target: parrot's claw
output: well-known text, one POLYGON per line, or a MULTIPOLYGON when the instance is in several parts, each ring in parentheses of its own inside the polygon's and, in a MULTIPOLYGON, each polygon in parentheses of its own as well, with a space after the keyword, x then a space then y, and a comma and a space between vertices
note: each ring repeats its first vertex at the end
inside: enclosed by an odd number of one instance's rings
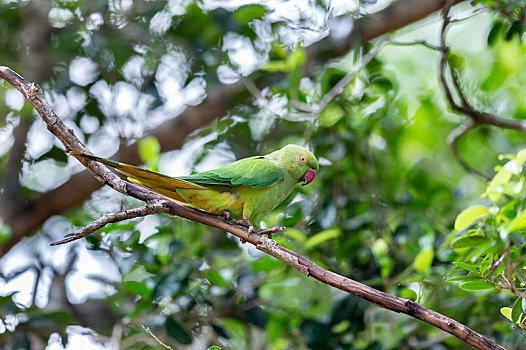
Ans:
POLYGON ((227 210, 225 210, 223 214, 223 215, 227 221, 228 220, 229 220, 231 216, 230 217, 230 212, 227 210))
MULTIPOLYGON (((242 220, 238 220, 237 223, 242 225, 247 226, 248 230, 248 236, 254 232, 254 228, 252 224, 250 222, 248 218, 245 214, 243 214, 243 218, 242 220)), ((242 239, 241 238, 241 242, 242 244, 246 243, 246 240, 242 239)))

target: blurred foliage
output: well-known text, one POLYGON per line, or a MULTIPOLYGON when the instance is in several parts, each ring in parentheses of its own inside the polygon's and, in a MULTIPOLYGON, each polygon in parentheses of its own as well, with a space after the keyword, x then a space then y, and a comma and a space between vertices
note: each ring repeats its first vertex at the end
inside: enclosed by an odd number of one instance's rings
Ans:
MULTIPOLYGON (((463 171, 445 140, 463 118, 448 111, 435 74, 430 74, 437 61, 437 53, 422 47, 386 47, 318 114, 313 112, 337 83, 362 61, 366 48, 355 48, 345 57, 307 73, 305 44, 320 39, 332 16, 357 13, 358 8, 339 10, 328 0, 280 12, 258 3, 239 7, 228 2, 154 1, 50 1, 0 2, 0 64, 11 67, 29 79, 37 76, 55 110, 95 152, 107 156, 117 149, 119 141, 139 140, 139 154, 147 167, 175 174, 210 168, 247 155, 265 154, 289 143, 308 144, 320 160, 321 168, 313 184, 299 188, 264 221, 266 226, 285 225, 288 231, 274 237, 278 242, 308 257, 323 267, 395 295, 411 299, 455 319, 511 349, 522 349, 524 238, 524 151, 508 157, 489 184, 463 171), (249 103, 232 107, 225 117, 192 134, 181 151, 162 153, 157 139, 145 136, 148 130, 177 115, 185 106, 197 104, 222 82, 248 75, 257 83, 272 76, 271 85, 249 103), (45 33, 45 41, 31 42, 30 37, 45 33)), ((102 189, 83 205, 50 219, 35 236, 23 241, 2 259, 0 273, 0 343, 11 349, 29 348, 36 342, 74 346, 75 336, 103 345, 118 337, 123 349, 158 349, 158 345, 140 326, 144 325, 173 348, 219 346, 225 349, 457 349, 468 348, 465 343, 419 321, 390 312, 307 278, 288 266, 240 242, 225 232, 184 220, 161 215, 109 225, 81 243, 53 249, 47 243, 108 213, 138 205, 136 201, 102 189), (101 274, 88 273, 95 260, 105 267, 101 274), (15 284, 26 276, 26 291, 15 284)), ((507 118, 525 119, 526 47, 523 42, 524 1, 478 1, 493 10, 450 26, 462 26, 463 35, 449 38, 466 92, 475 106, 507 118), (484 45, 468 51, 463 41, 484 41, 484 45)), ((28 133, 27 151, 22 158, 20 202, 56 187, 78 169, 36 119, 28 133)), ((459 141, 459 150, 469 164, 488 174, 498 161, 497 154, 515 154, 524 145, 524 134, 480 126, 459 141)), ((5 82, 0 88, 0 167, 5 168, 13 141, 11 133, 21 119, 32 115, 30 109, 5 82)), ((0 244, 9 238, 9 229, 0 225, 0 244)), ((360 8, 375 1, 361 1, 360 8)))
POLYGON ((500 14, 499 18, 495 20, 488 35, 487 39, 488 45, 494 45, 500 35, 507 41, 514 39, 521 41, 525 29, 526 9, 526 2, 522 0, 478 0, 473 2, 475 5, 479 4, 487 6, 491 8, 500 14))
POLYGON ((496 174, 490 182, 482 196, 490 199, 492 205, 487 207, 478 205, 472 206, 462 211, 457 217, 455 223, 455 237, 451 243, 451 247, 457 251, 461 260, 452 262, 457 267, 453 270, 468 273, 453 277, 449 281, 461 282, 460 288, 469 291, 490 290, 494 291, 508 290, 514 294, 517 298, 510 307, 501 307, 501 313, 521 329, 525 328, 526 300, 523 295, 526 285, 524 250, 526 241, 524 235, 526 224, 526 212, 524 208, 525 201, 523 189, 526 181, 523 170, 523 166, 526 159, 526 148, 515 155, 505 155, 500 158, 508 161, 505 164, 496 168, 496 174))

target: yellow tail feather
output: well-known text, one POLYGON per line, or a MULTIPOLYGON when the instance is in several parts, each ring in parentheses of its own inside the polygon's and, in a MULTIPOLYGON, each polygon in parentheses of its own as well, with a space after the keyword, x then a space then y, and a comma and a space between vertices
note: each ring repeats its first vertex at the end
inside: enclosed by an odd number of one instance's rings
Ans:
POLYGON ((185 202, 175 191, 176 188, 187 189, 192 189, 207 190, 207 188, 187 181, 171 177, 132 165, 115 161, 108 159, 86 154, 71 151, 67 154, 77 157, 88 159, 99 162, 114 168, 120 173, 127 176, 128 180, 156 191, 160 188, 165 192, 171 192, 172 196, 163 195, 174 200, 185 202))
POLYGON ((151 189, 157 193, 172 200, 179 202, 183 204, 188 205, 188 203, 177 193, 175 189, 167 189, 159 186, 153 182, 147 180, 128 177, 127 179, 131 182, 151 189))

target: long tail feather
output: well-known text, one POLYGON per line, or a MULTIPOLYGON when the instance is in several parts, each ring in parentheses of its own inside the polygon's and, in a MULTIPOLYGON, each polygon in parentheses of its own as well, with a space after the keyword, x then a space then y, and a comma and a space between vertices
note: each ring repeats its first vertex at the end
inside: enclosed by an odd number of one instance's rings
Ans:
POLYGON ((177 192, 175 188, 169 189, 159 186, 154 182, 143 179, 138 179, 128 176, 127 178, 129 181, 145 187, 149 188, 153 190, 157 193, 163 196, 173 200, 184 204, 188 204, 177 192))
POLYGON ((176 188, 185 189, 198 189, 205 190, 208 188, 187 181, 171 177, 135 166, 96 156, 71 151, 67 154, 80 158, 88 159, 99 162, 114 168, 120 173, 126 176, 130 181, 151 189, 168 198, 185 203, 184 199, 176 192, 176 188))

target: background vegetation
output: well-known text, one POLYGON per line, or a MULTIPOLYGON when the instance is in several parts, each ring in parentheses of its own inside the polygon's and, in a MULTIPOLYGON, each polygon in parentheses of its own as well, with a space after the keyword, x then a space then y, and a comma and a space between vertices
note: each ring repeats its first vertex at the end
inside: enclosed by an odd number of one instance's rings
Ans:
MULTIPOLYGON (((284 225, 287 231, 274 237, 276 241, 304 255, 323 267, 395 295, 410 299, 453 318, 511 349, 523 347, 524 230, 526 222, 522 167, 526 110, 526 47, 523 42, 525 1, 465 1, 453 8, 446 38, 448 48, 445 80, 453 91, 452 99, 467 108, 466 114, 452 109, 439 73, 441 18, 438 13, 412 24, 426 14, 404 17, 419 10, 407 0, 374 2, 302 1, 243 2, 225 1, 77 1, 0 1, 0 64, 13 68, 29 80, 39 82, 59 117, 97 154, 135 163, 176 176, 209 169, 245 156, 267 153, 289 143, 309 145, 322 164, 314 183, 298 189, 264 221, 265 226, 284 225), (516 122, 516 131, 485 124, 468 112, 478 112, 516 122), (391 40, 405 43, 375 46, 374 38, 387 32, 391 40), (350 79, 341 92, 333 89, 344 79, 350 79), (393 33, 394 23, 399 19, 404 27, 393 33), (406 12, 388 12, 407 5, 406 12)), ((0 344, 7 349, 84 346, 135 349, 159 347, 140 325, 144 325, 175 348, 201 349, 216 344, 225 349, 467 349, 463 342, 410 317, 389 312, 308 278, 279 261, 244 245, 225 232, 178 218, 159 215, 112 225, 78 243, 52 248, 48 244, 108 213, 136 206, 140 203, 99 186, 82 167, 67 155, 21 96, 5 83, 0 86, 0 165, 2 172, 0 247, 0 344)), ((437 1, 419 1, 432 12, 437 1)))

